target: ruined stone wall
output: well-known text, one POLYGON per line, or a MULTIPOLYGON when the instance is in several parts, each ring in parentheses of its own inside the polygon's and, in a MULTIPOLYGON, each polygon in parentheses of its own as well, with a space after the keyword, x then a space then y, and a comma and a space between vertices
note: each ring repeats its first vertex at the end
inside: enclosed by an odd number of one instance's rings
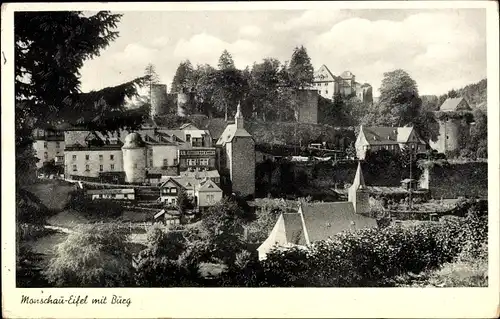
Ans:
POLYGON ((298 109, 296 115, 298 122, 304 123, 308 123, 317 124, 318 122, 318 92, 313 90, 301 90, 297 92, 298 100, 298 109))

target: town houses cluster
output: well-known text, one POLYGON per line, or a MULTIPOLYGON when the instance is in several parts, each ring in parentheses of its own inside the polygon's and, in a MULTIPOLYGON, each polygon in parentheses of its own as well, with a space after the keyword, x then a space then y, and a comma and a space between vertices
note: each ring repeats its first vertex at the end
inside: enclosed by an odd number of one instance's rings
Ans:
POLYGON ((48 129, 37 129, 34 133, 35 140, 34 145, 36 155, 40 160, 37 165, 39 169, 50 162, 62 169, 64 179, 92 184, 115 185, 114 189, 94 190, 89 193, 92 199, 112 198, 117 199, 137 199, 132 189, 136 187, 159 187, 158 201, 175 204, 177 193, 181 188, 196 201, 198 207, 212 205, 221 199, 223 190, 245 197, 253 197, 255 190, 255 144, 253 138, 244 127, 244 120, 239 107, 233 123, 229 123, 220 137, 215 140, 208 130, 199 129, 194 124, 186 124, 176 129, 168 129, 155 126, 144 126, 139 130, 133 132, 124 130, 112 133, 106 133, 75 127, 67 127, 62 130, 48 129))

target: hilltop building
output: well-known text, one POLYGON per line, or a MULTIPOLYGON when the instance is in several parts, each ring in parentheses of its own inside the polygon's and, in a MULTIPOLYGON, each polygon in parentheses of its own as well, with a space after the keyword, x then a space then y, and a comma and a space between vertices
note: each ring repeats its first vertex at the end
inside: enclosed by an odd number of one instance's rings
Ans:
POLYGON ((330 71, 326 65, 322 65, 314 74, 313 89, 317 90, 322 97, 332 100, 334 95, 339 94, 345 97, 355 95, 360 100, 365 103, 373 103, 373 94, 371 85, 367 83, 362 84, 355 81, 355 75, 348 71, 344 71, 340 76, 336 76, 330 71))
POLYGON ((369 150, 373 152, 384 149, 393 152, 400 152, 403 148, 408 147, 418 153, 421 153, 426 151, 427 144, 422 140, 413 127, 366 127, 361 125, 355 144, 356 151, 358 159, 365 159, 366 153, 369 150))
MULTIPOLYGON (((429 143, 431 147, 441 153, 458 151, 460 147, 459 141, 467 138, 470 131, 470 124, 464 121, 465 117, 458 114, 458 116, 450 116, 437 119, 439 124, 439 135, 437 141, 429 143)), ((462 112, 466 113, 472 110, 468 103, 462 96, 458 98, 448 98, 441 106, 438 112, 442 112, 450 114, 456 112, 462 112)))
POLYGON ((225 182, 230 184, 232 192, 236 193, 244 197, 249 196, 253 196, 255 192, 255 143, 253 138, 244 127, 244 119, 241 110, 240 103, 238 105, 234 124, 228 124, 216 144, 220 151, 220 158, 219 167, 222 175, 226 178, 225 182))
POLYGON ((265 259, 270 250, 275 247, 282 248, 296 246, 303 247, 318 241, 327 239, 332 236, 346 230, 377 227, 376 219, 364 216, 369 210, 368 194, 366 189, 360 163, 358 166, 354 180, 349 190, 349 200, 345 202, 309 203, 299 203, 298 213, 282 213, 279 217, 269 236, 258 248, 259 260, 265 259))

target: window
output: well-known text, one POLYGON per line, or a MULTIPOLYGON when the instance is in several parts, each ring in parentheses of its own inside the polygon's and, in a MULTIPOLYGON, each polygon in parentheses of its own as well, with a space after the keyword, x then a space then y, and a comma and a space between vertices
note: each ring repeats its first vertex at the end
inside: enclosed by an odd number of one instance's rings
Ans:
POLYGON ((128 198, 128 194, 124 194, 124 198, 128 198))
POLYGON ((115 198, 117 196, 115 194, 111 194, 111 198, 115 198))
POLYGON ((187 165, 190 166, 196 166, 196 159, 187 159, 187 165))
POLYGON ((328 94, 328 90, 326 90, 325 93, 328 94))
POLYGON ((101 154, 99 154, 99 160, 102 161, 103 159, 103 155, 101 154))
POLYGON ((138 164, 136 162, 134 165, 134 168, 137 168, 138 166, 138 164))
POLYGON ((110 156, 110 160, 114 160, 114 156, 112 153, 110 156))
POLYGON ((110 169, 113 170, 114 170, 115 166, 114 164, 110 164, 110 169))
POLYGON ((89 165, 86 165, 86 169, 84 170, 89 171, 90 171, 89 165))
POLYGON ((99 167, 99 171, 102 172, 103 170, 103 165, 100 165, 99 167))
POLYGON ((48 159, 48 153, 46 152, 44 152, 44 159, 48 159))
POLYGON ((169 191, 171 193, 177 193, 177 189, 174 187, 172 188, 170 188, 169 191))
POLYGON ((58 140, 56 143, 56 148, 60 148, 60 143, 58 140))
POLYGON ((200 165, 203 166, 208 166, 209 164, 209 159, 203 158, 198 161, 200 161, 200 165))
POLYGON ((207 195, 207 200, 209 203, 213 203, 214 201, 214 195, 207 195))
POLYGON ((153 161, 154 160, 150 159, 150 167, 153 167, 153 161))
POLYGON ((164 158, 166 159, 163 159, 163 166, 168 166, 168 159, 164 158))
POLYGON ((87 160, 87 162, 90 158, 90 155, 86 154, 88 155, 85 155, 85 160, 87 160))
POLYGON ((176 157, 174 160, 174 165, 177 165, 178 164, 178 160, 176 157))
POLYGON ((190 134, 186 134, 186 141, 189 142, 191 141, 191 135, 190 134))
POLYGON ((48 148, 48 143, 46 142, 44 142, 44 147, 45 149, 48 148))
POLYGON ((73 165, 72 169, 74 173, 75 172, 77 171, 77 165, 73 165))
POLYGON ((74 162, 77 158, 77 156, 76 155, 72 155, 72 159, 74 162))

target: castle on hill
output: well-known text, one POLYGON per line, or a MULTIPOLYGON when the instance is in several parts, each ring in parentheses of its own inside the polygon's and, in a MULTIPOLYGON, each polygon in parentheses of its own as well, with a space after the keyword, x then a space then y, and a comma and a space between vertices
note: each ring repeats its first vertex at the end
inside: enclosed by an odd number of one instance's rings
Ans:
POLYGON ((312 89, 317 90, 322 97, 329 99, 333 99, 334 96, 338 94, 345 97, 354 95, 364 103, 372 103, 373 99, 372 86, 367 83, 362 84, 356 81, 355 76, 351 71, 344 71, 340 76, 336 76, 331 72, 327 66, 323 64, 314 74, 314 80, 312 89))

